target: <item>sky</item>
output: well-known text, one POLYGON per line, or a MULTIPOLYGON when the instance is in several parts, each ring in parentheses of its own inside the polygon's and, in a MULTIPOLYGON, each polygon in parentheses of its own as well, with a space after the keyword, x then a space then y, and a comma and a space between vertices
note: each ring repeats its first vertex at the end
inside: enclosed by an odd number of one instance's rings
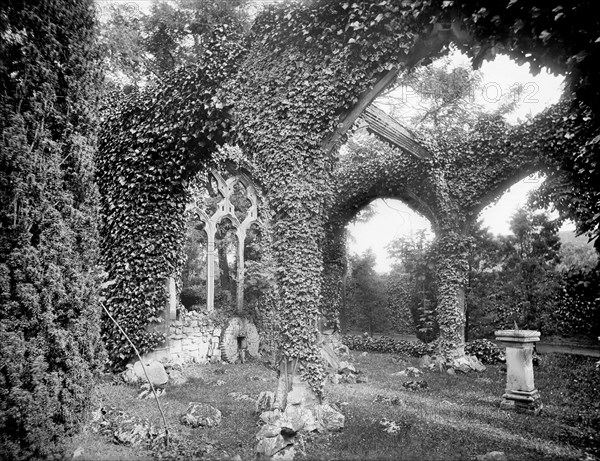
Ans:
MULTIPOLYGON (((491 109, 498 104, 501 95, 509 92, 511 86, 521 83, 523 91, 519 96, 519 107, 507 120, 511 123, 518 123, 528 114, 535 115, 551 104, 557 102, 562 92, 564 78, 552 75, 544 71, 535 77, 530 74, 527 65, 518 65, 505 56, 499 55, 494 61, 484 63, 481 69, 483 76, 482 86, 475 96, 482 104, 491 109)), ((400 201, 394 200, 378 200, 373 202, 376 213, 371 220, 365 223, 355 223, 348 226, 350 251, 359 254, 371 248, 377 256, 376 270, 381 273, 388 272, 391 262, 387 257, 386 247, 393 238, 413 235, 420 230, 428 230, 433 237, 428 220, 416 214, 400 201)), ((482 211, 480 217, 492 233, 503 235, 510 234, 508 222, 512 214, 520 207, 525 205, 528 192, 537 188, 543 179, 538 175, 532 175, 511 187, 499 200, 482 211)), ((457 54, 454 58, 456 63, 466 62, 466 58, 457 54)), ((562 230, 575 228, 571 223, 567 223, 562 230)))

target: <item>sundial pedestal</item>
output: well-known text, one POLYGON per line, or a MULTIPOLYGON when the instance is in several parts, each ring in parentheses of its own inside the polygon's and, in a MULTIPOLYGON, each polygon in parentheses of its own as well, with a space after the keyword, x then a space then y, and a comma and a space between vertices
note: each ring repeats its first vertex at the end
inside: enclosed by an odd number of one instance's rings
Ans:
POLYGON ((540 332, 532 330, 501 330, 495 332, 496 342, 501 346, 506 346, 507 384, 500 407, 504 409, 529 413, 538 415, 542 408, 542 404, 539 393, 534 384, 533 359, 534 343, 540 340, 540 332))

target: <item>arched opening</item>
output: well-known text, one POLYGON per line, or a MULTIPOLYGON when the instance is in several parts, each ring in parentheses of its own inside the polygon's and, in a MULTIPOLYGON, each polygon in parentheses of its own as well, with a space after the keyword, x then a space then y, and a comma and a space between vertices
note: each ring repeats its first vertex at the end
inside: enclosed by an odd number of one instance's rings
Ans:
POLYGON ((372 201, 355 216, 346 227, 348 254, 348 266, 345 281, 345 293, 340 311, 340 321, 345 333, 378 335, 382 334, 397 338, 414 340, 417 336, 430 341, 435 335, 435 301, 434 278, 432 272, 425 270, 427 250, 434 238, 429 221, 416 213, 401 200, 380 198, 372 201))
POLYGON ((191 219, 186 222, 186 240, 184 246, 184 251, 186 258, 182 271, 181 280, 182 287, 181 288, 180 301, 184 308, 189 311, 197 311, 205 309, 207 300, 207 245, 208 241, 205 226, 205 222, 197 219, 191 219))
POLYGON ((235 302, 237 295, 238 246, 237 227, 232 218, 225 217, 216 223, 215 242, 215 275, 214 282, 215 286, 214 305, 215 309, 224 312, 235 310, 235 302))
POLYGON ((256 240, 258 233, 256 229, 258 218, 258 196, 249 178, 238 172, 228 172, 220 173, 212 170, 204 174, 200 174, 193 178, 189 186, 189 195, 190 199, 185 212, 186 222, 184 254, 185 258, 182 276, 181 302, 186 309, 212 311, 216 308, 222 311, 242 312, 244 303, 244 282, 246 239, 250 235, 250 243, 256 240))

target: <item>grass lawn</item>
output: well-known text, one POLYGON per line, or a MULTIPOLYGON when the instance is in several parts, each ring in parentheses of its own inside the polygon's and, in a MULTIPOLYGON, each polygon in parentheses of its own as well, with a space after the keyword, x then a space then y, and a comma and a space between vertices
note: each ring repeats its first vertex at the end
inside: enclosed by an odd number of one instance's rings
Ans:
MULTIPOLYGON (((340 433, 303 435, 297 459, 332 460, 469 460, 491 451, 504 451, 509 460, 539 460, 596 459, 600 454, 600 372, 594 368, 594 358, 547 353, 535 371, 536 386, 540 391, 545 408, 539 416, 533 416, 500 410, 499 403, 505 384, 505 373, 500 366, 489 366, 485 372, 466 375, 451 375, 430 371, 419 378, 427 381, 428 389, 413 391, 405 389, 401 383, 416 379, 390 375, 400 370, 389 354, 370 353, 365 356, 353 351, 351 362, 368 376, 368 383, 327 385, 326 398, 339 407, 346 417, 346 428, 340 433), (379 422, 388 420, 389 433, 379 422), (393 403, 384 397, 396 398, 393 403)), ((171 458, 188 459, 230 459, 239 455, 243 461, 254 459, 255 434, 258 430, 253 401, 243 395, 255 398, 261 390, 275 390, 276 373, 258 361, 237 365, 189 365, 185 370, 190 379, 186 384, 168 387, 166 394, 160 397, 173 439, 170 451, 152 450, 143 446, 130 447, 111 443, 111 438, 94 429, 92 424, 71 440, 70 448, 73 452, 79 448, 79 459, 99 460, 171 458), (191 429, 180 424, 179 419, 191 401, 208 403, 221 410, 223 419, 220 427, 191 429)), ((94 406, 123 410, 130 415, 160 427, 162 422, 154 400, 137 400, 137 388, 107 381, 97 385, 94 406)))

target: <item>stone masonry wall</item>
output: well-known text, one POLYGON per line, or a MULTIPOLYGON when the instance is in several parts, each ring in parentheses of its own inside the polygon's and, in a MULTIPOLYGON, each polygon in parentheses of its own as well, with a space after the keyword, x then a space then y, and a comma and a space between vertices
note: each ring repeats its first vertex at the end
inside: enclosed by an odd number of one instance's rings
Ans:
POLYGON ((177 361, 181 363, 188 362, 204 363, 221 359, 221 354, 219 346, 221 331, 221 327, 216 327, 212 321, 206 314, 197 312, 186 312, 181 315, 179 319, 168 320, 167 331, 167 341, 166 346, 144 355, 144 361, 157 360, 177 361))

